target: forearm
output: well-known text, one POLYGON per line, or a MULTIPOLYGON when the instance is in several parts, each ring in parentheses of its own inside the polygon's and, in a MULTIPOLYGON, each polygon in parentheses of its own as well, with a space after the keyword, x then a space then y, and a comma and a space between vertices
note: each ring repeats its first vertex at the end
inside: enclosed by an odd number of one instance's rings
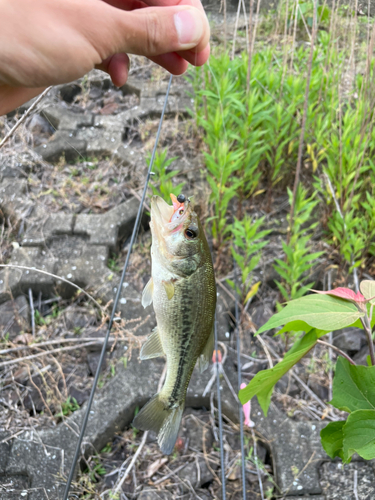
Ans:
POLYGON ((29 100, 38 95, 43 91, 45 87, 35 88, 14 88, 7 85, 0 85, 0 116, 4 115, 8 113, 29 100))

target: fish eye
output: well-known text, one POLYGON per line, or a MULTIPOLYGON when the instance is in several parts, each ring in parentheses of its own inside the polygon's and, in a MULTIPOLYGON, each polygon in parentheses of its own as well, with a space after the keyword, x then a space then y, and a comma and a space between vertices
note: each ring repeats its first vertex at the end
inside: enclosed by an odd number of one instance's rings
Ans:
POLYGON ((192 229, 189 228, 185 230, 185 236, 189 239, 191 240, 196 238, 197 236, 197 232, 192 229))

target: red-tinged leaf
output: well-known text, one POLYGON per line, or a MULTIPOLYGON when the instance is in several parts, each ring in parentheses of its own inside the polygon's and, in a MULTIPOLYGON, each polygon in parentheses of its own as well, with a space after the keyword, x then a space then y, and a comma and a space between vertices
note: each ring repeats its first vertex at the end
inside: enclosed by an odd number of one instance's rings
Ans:
POLYGON ((356 293, 352 290, 348 288, 343 287, 339 287, 332 290, 326 291, 311 290, 316 293, 335 296, 340 298, 354 302, 366 302, 365 298, 360 292, 356 293))

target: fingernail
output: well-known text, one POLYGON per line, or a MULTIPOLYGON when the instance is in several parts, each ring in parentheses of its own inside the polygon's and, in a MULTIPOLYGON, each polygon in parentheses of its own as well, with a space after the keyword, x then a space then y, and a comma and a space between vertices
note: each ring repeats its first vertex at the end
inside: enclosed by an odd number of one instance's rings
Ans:
POLYGON ((177 33, 180 44, 184 47, 181 48, 193 48, 200 40, 202 36, 203 32, 203 26, 202 22, 201 17, 198 12, 193 14, 190 10, 184 10, 174 15, 174 20, 177 33))

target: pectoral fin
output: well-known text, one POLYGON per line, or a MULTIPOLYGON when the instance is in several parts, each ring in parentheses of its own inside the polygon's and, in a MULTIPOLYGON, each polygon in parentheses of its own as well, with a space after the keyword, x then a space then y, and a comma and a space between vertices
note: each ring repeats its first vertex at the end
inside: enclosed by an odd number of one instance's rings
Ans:
POLYGON ((145 308, 151 304, 153 300, 153 289, 154 287, 152 278, 150 278, 143 291, 142 296, 142 306, 145 308))
POLYGON ((171 281, 162 281, 162 283, 164 287, 167 294, 168 299, 171 300, 174 295, 175 291, 175 289, 173 281, 169 280, 171 281))
POLYGON ((159 357, 164 355, 164 352, 159 334, 157 328, 155 328, 143 345, 141 349, 140 355, 140 359, 143 360, 159 357))
POLYGON ((202 352, 198 360, 198 364, 200 373, 201 373, 207 369, 211 361, 214 347, 214 329, 212 329, 212 331, 202 352))

